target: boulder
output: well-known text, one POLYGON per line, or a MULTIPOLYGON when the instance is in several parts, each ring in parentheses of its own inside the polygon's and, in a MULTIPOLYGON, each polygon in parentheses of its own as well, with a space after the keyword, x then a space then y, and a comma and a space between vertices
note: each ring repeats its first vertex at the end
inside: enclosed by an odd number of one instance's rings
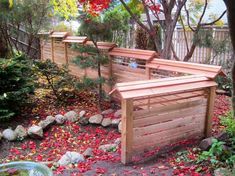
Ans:
POLYGON ((80 124, 84 126, 89 124, 89 118, 85 117, 80 117, 79 122, 80 124))
POLYGON ((103 115, 107 115, 110 114, 115 110, 111 109, 106 109, 108 110, 104 110, 101 114, 103 115))
POLYGON ((38 138, 42 138, 43 136, 43 130, 41 126, 34 125, 32 126, 28 129, 28 134, 31 136, 29 137, 38 138))
POLYGON ((110 118, 104 118, 102 121, 101 125, 104 127, 106 127, 110 126, 112 122, 110 118))
POLYGON ((122 110, 121 109, 117 110, 114 114, 114 118, 115 117, 117 118, 121 116, 122 112, 122 110))
POLYGON ((216 139, 214 137, 211 137, 204 139, 200 142, 199 147, 201 150, 206 151, 204 150, 209 150, 212 144, 212 139, 216 139))
POLYGON ((118 119, 112 119, 112 123, 111 121, 112 126, 117 127, 118 127, 119 124, 121 120, 120 118, 118 119))
POLYGON ((91 116, 89 119, 89 123, 94 124, 101 124, 102 120, 103 120, 103 116, 100 114, 96 114, 98 115, 91 116))
POLYGON ((55 117, 51 116, 47 116, 45 120, 40 121, 38 124, 38 126, 42 127, 42 129, 45 129, 52 125, 55 121, 55 117))
POLYGON ((94 156, 93 155, 93 149, 92 148, 88 148, 83 152, 83 156, 88 157, 94 156))
POLYGON ((215 170, 214 171, 214 176, 232 176, 233 174, 229 169, 225 168, 219 168, 215 170))
POLYGON ((70 111, 68 112, 64 115, 67 120, 71 122, 75 122, 79 120, 79 114, 74 111, 70 111))
POLYGON ((27 135, 27 131, 22 125, 18 125, 15 130, 14 130, 17 136, 17 138, 21 139, 25 139, 23 138, 27 137, 28 133, 27 135))
POLYGON ((121 134, 122 126, 122 122, 120 122, 118 126, 118 130, 121 134))
POLYGON ((13 141, 17 139, 17 134, 15 133, 16 132, 9 128, 7 129, 5 129, 2 133, 3 138, 4 138, 9 141, 13 141))
POLYGON ((214 137, 220 141, 227 142, 229 140, 229 136, 228 133, 224 132, 220 133, 214 137))
POLYGON ((55 116, 55 119, 56 123, 61 125, 62 124, 66 121, 66 119, 63 115, 59 114, 55 116))
POLYGON ((87 111, 82 110, 81 112, 80 110, 79 116, 80 118, 85 116, 86 112, 87 111))
POLYGON ((60 159, 58 162, 59 165, 62 166, 66 166, 70 164, 77 163, 85 161, 85 159, 83 155, 81 154, 80 153, 67 151, 60 159))
POLYGON ((105 152, 116 151, 117 147, 117 144, 107 144, 99 146, 99 149, 105 152))

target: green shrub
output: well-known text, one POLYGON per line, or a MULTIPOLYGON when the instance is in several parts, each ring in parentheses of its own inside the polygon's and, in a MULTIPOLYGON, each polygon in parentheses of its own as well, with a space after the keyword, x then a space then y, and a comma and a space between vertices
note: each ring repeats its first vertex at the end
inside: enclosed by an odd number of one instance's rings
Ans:
POLYGON ((0 59, 0 120, 7 119, 14 116, 15 115, 19 112, 21 107, 28 103, 29 94, 34 92, 34 84, 33 80, 31 67, 29 62, 30 61, 25 58, 25 56, 18 56, 11 59, 0 59))
POLYGON ((45 80, 46 80, 46 86, 51 89, 58 101, 65 101, 70 95, 69 90, 67 93, 67 90, 74 89, 75 85, 77 81, 76 78, 70 75, 67 66, 59 67, 54 63, 49 60, 45 60, 47 61, 35 61, 34 64, 34 69, 36 74, 38 78, 45 80))
POLYGON ((235 120, 232 114, 232 112, 229 112, 225 117, 221 117, 221 124, 226 127, 225 129, 228 134, 232 137, 235 137, 235 120))

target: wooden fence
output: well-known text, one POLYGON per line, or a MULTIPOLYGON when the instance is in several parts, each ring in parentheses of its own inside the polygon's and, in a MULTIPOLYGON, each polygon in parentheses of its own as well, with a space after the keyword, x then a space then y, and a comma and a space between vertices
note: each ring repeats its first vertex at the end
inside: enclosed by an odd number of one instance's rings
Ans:
MULTIPOLYGON (((211 29, 206 29, 204 30, 209 31, 211 39, 210 37, 209 41, 213 43, 213 47, 197 46, 194 52, 192 58, 188 61, 190 62, 206 64, 220 65, 221 66, 225 69, 229 69, 227 68, 231 63, 231 58, 233 54, 232 49, 229 33, 229 29, 227 28, 209 28, 211 29)), ((184 31, 181 29, 176 29, 173 36, 173 43, 176 54, 177 55, 179 59, 183 60, 184 57, 187 53, 187 48, 184 35, 184 31)), ((189 31, 186 31, 186 35, 189 48, 192 44, 193 40, 193 32, 189 31)))
MULTIPOLYGON (((124 164, 131 162, 134 154, 142 152, 157 146, 161 146, 174 143, 182 139, 209 136, 211 135, 211 121, 212 117, 216 83, 213 81, 218 74, 224 75, 220 66, 215 66, 159 59, 158 55, 155 51, 119 48, 114 43, 98 42, 98 48, 109 57, 109 63, 102 67, 102 75, 107 79, 114 78, 116 85, 106 85, 104 89, 114 97, 122 101, 122 136, 121 140, 122 144, 121 159, 124 164)), ((72 74, 80 78, 85 75, 91 78, 97 78, 97 71, 93 69, 81 69, 73 63, 72 59, 81 53, 75 51, 70 48, 71 43, 76 43, 86 45, 92 44, 84 37, 67 36, 67 33, 57 33, 55 32, 50 34, 50 38, 46 40, 45 37, 41 39, 41 47, 42 59, 50 59, 59 65, 68 64, 70 70, 72 74)))

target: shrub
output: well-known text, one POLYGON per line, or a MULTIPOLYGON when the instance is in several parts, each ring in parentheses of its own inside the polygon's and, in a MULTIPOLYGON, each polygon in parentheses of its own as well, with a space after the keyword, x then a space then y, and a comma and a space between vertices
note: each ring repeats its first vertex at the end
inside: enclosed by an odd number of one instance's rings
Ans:
POLYGON ((74 85, 76 84, 76 79, 72 76, 69 73, 67 66, 58 67, 57 65, 49 60, 45 60, 47 61, 35 61, 34 65, 34 69, 38 78, 42 78, 40 79, 46 80, 46 85, 50 88, 57 99, 57 100, 62 102, 63 101, 70 96, 68 91, 66 90, 74 89, 74 85))
POLYGON ((34 92, 34 84, 32 74, 33 76, 29 60, 26 59, 25 56, 18 56, 10 59, 0 59, 0 120, 7 119, 14 116, 15 115, 19 112, 21 107, 28 103, 29 94, 34 92))

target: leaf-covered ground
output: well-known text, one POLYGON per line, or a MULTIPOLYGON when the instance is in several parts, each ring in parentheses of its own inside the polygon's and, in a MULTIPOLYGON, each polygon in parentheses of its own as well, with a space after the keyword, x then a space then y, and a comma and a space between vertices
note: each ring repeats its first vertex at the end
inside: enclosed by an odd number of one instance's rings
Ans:
MULTIPOLYGON (((187 140, 189 141, 182 141, 177 144, 166 147, 162 150, 157 148, 143 155, 134 158, 135 164, 124 166, 120 161, 120 146, 116 151, 110 152, 104 152, 98 149, 99 145, 112 143, 121 136, 115 128, 105 128, 98 126, 80 126, 79 123, 67 123, 62 126, 54 125, 44 133, 44 138, 41 140, 37 140, 27 139, 23 141, 12 142, 2 141, 0 144, 0 163, 18 160, 30 160, 44 163, 53 169, 55 175, 110 175, 114 176, 119 175, 138 175, 142 176, 153 175, 178 175, 182 176, 187 175, 192 175, 196 176, 201 175, 210 175, 211 170, 206 166, 198 165, 194 162, 197 157, 197 146, 199 141, 187 140), (58 161, 66 151, 72 151, 81 152, 85 151, 89 146, 93 149, 94 156, 86 159, 86 162, 65 167, 54 167, 52 163, 58 161)), ((70 105, 66 106, 55 104, 53 97, 46 95, 42 95, 42 92, 38 92, 37 98, 38 96, 37 102, 33 108, 24 110, 22 117, 15 118, 14 122, 2 124, 0 126, 1 130, 9 126, 14 127, 18 124, 22 124, 27 127, 33 124, 37 124, 42 119, 49 115, 55 115, 59 113, 64 113, 69 110, 86 110, 87 112, 86 116, 90 116, 97 113, 98 110, 96 106, 95 97, 91 94, 80 94, 77 98, 71 99, 70 105)), ((213 134, 216 134, 223 129, 219 122, 219 116, 225 114, 229 109, 229 98, 219 94, 216 98, 213 121, 213 134)), ((109 102, 103 105, 109 108, 109 102)))

